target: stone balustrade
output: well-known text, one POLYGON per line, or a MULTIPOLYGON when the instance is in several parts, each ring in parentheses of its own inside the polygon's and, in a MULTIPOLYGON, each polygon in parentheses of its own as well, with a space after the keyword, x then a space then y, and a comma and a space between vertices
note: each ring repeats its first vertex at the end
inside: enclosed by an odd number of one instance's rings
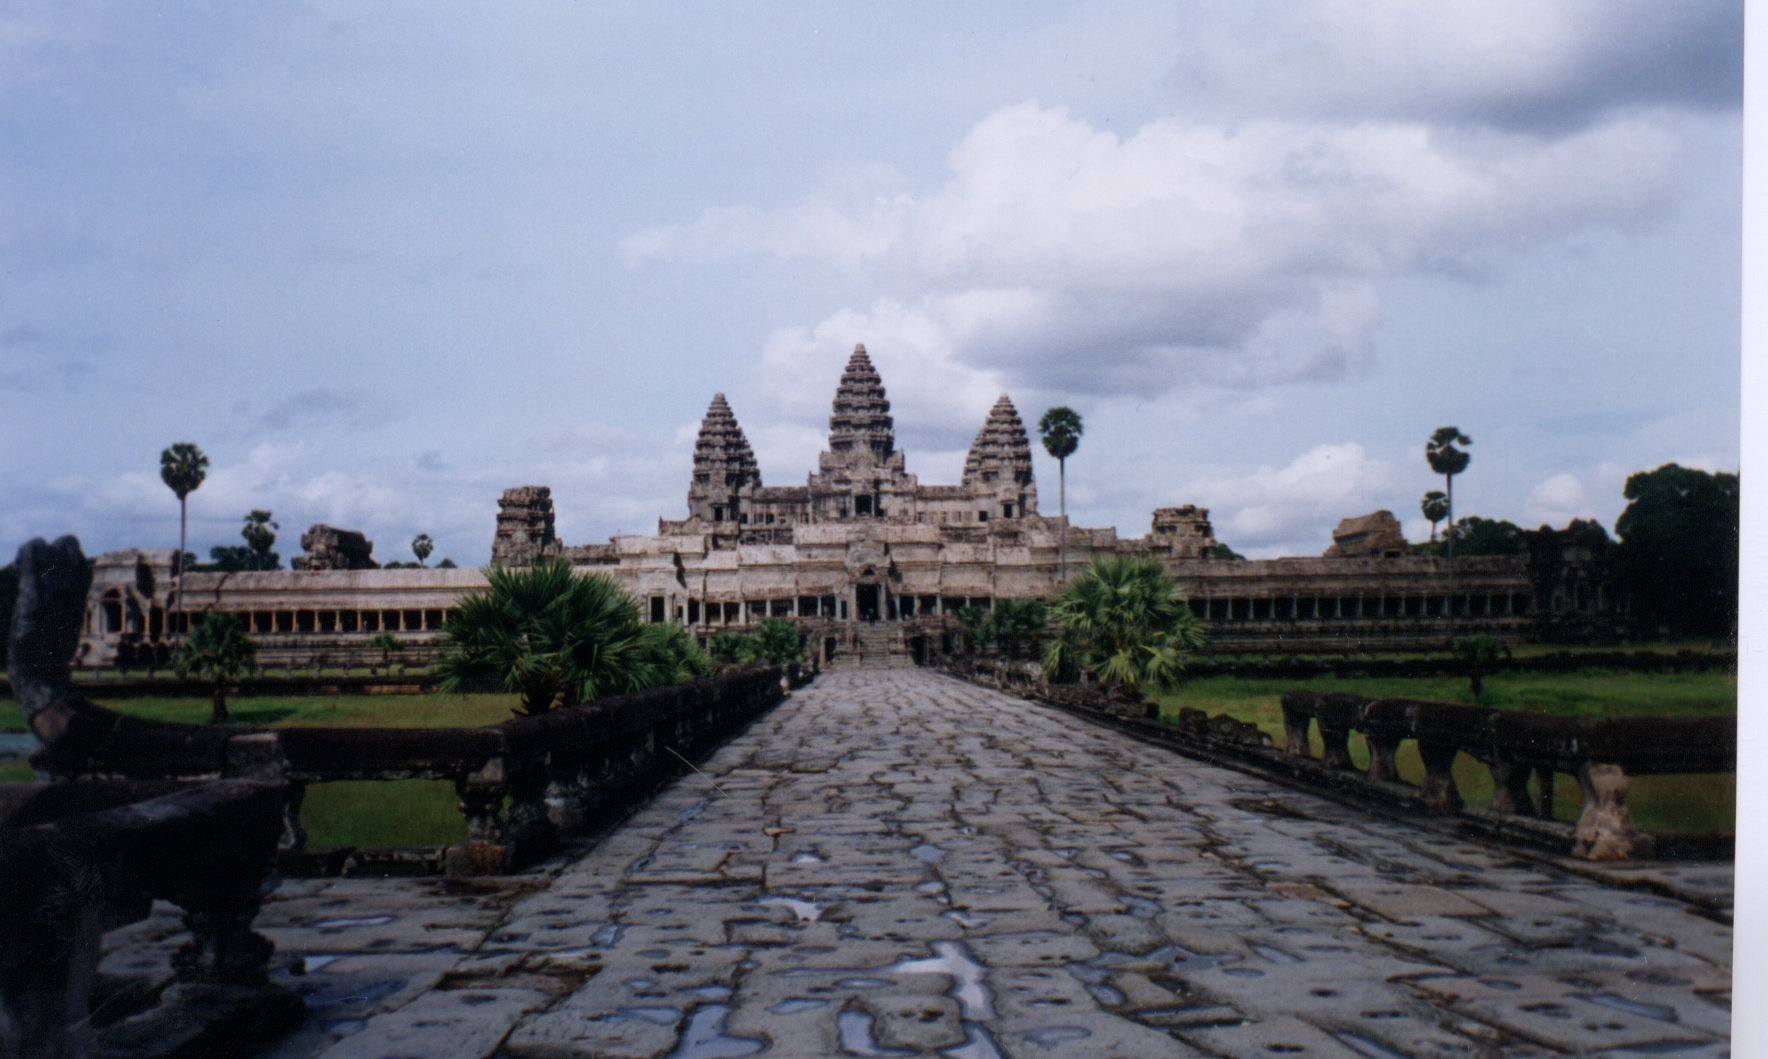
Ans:
POLYGON ((202 783, 97 781, 0 784, 0 1055, 47 1059, 94 1055, 137 1057, 228 1054, 288 1030, 305 1014, 300 997, 266 979, 273 944, 251 929, 263 896, 269 892, 281 826, 282 792, 274 786, 244 781, 202 783), (103 933, 145 918, 156 898, 177 904, 190 937, 173 955, 170 968, 134 969, 128 976, 99 974, 103 933))
POLYGON ((1402 741, 1415 742, 1426 773, 1421 787, 1424 810, 1439 815, 1458 813, 1465 807, 1451 767, 1460 753, 1486 764, 1492 775, 1493 814, 1552 820, 1553 773, 1576 775, 1584 800, 1573 838, 1572 855, 1589 860, 1618 860, 1651 855, 1652 838, 1634 827, 1626 802, 1633 775, 1736 772, 1736 727, 1735 718, 1584 718, 1492 709, 1449 703, 1292 690, 1282 696, 1286 756, 1311 758, 1310 725, 1323 744, 1319 763, 1330 771, 1355 772, 1348 744, 1352 733, 1363 734, 1370 758, 1363 778, 1380 785, 1400 782, 1395 758, 1402 741))
MULTIPOLYGON (((1284 745, 1278 749, 1269 735, 1250 723, 1185 708, 1173 724, 1156 720, 1156 708, 1133 695, 1095 685, 1055 686, 1044 683, 1035 665, 969 658, 950 665, 952 674, 1098 719, 1137 736, 1221 763, 1288 778, 1386 808, 1490 823, 1489 832, 1596 861, 1635 859, 1666 853, 1663 842, 1635 826, 1626 802, 1634 776, 1736 772, 1735 718, 1584 718, 1495 709, 1451 703, 1298 690, 1283 694, 1284 745), (1463 753, 1491 771, 1493 798, 1489 811, 1468 813, 1452 768, 1463 753), (1553 776, 1558 772, 1576 776, 1584 798, 1575 827, 1553 824, 1553 776), (1397 763, 1400 746, 1413 741, 1425 772, 1418 786, 1402 781, 1397 763), (1367 768, 1358 768, 1351 753, 1352 734, 1362 735, 1368 750, 1367 768), (1311 751, 1314 733, 1322 746, 1318 758, 1311 751)), ((1725 842, 1716 842, 1684 843, 1705 849, 1725 842)))

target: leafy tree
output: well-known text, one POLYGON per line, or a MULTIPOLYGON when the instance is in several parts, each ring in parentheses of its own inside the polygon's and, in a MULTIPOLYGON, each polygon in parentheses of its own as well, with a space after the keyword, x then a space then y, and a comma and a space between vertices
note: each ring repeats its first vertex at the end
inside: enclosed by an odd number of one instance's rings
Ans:
POLYGON ((455 561, 445 556, 438 564, 438 569, 454 569, 458 567, 455 561))
POLYGON ((1443 546, 1465 556, 1490 556, 1519 554, 1526 551, 1526 542, 1521 529, 1508 521, 1499 519, 1491 520, 1468 515, 1444 531, 1443 546))
POLYGON ((178 551, 178 598, 177 603, 178 625, 183 626, 184 612, 183 574, 186 565, 183 559, 189 554, 187 550, 187 499, 189 494, 199 488, 206 477, 206 470, 209 464, 208 457, 193 443, 179 441, 161 452, 161 479, 174 493, 180 501, 180 543, 178 551))
POLYGON ((1246 557, 1238 553, 1225 543, 1217 542, 1209 554, 1209 558, 1234 561, 1245 561, 1246 557))
POLYGON ((1470 681, 1470 691, 1476 702, 1483 693, 1483 676, 1503 655, 1503 646, 1493 637, 1486 635, 1478 635, 1455 640, 1453 646, 1455 655, 1465 663, 1470 681))
POLYGON ((994 630, 989 608, 975 605, 966 605, 958 610, 956 615, 965 632, 965 637, 969 653, 973 655, 983 653, 993 641, 994 630))
POLYGON ((1062 572, 1062 579, 1066 582, 1065 544, 1066 538, 1065 477, 1065 460, 1076 451, 1084 430, 1082 419, 1074 410, 1066 406, 1057 406, 1047 410, 1039 420, 1038 427, 1042 442, 1048 453, 1059 461, 1059 508, 1064 524, 1059 544, 1059 567, 1062 572))
POLYGON ((708 674, 712 668, 712 661, 703 647, 680 625, 673 622, 648 623, 642 626, 640 636, 650 687, 678 683, 708 674))
POLYGON ((276 530, 280 528, 268 510, 254 509, 245 517, 241 532, 249 552, 249 564, 246 569, 257 571, 273 571, 281 568, 281 558, 273 549, 276 538, 276 530))
POLYGON ((1173 687, 1192 653, 1207 641, 1207 626, 1186 603, 1176 582, 1152 559, 1130 556, 1096 558, 1081 577, 1065 587, 1050 608, 1060 635, 1045 646, 1044 670, 1053 680, 1065 672, 1079 672, 1105 683, 1140 689, 1173 687))
POLYGON ((403 651, 404 643, 391 631, 384 630, 377 633, 368 640, 367 646, 382 652, 382 666, 390 666, 391 654, 403 651))
POLYGON ((1424 494, 1421 504, 1422 514, 1431 522, 1431 542, 1436 540, 1437 524, 1450 516, 1450 510, 1447 497, 1443 491, 1431 490, 1424 494))
POLYGON ((494 689, 515 692, 521 697, 517 712, 526 715, 665 683, 678 668, 677 644, 639 621, 638 605, 613 579, 601 574, 580 576, 566 560, 519 568, 492 568, 487 571, 488 590, 465 596, 442 632, 443 653, 436 667, 441 689, 451 692, 494 689))
POLYGON ((427 533, 421 533, 412 541, 411 548, 417 558, 419 567, 423 565, 433 550, 433 541, 427 533))
POLYGON ((1008 658, 1017 658, 1024 647, 1030 646, 1035 650, 1037 640, 1045 630, 1048 619, 1047 610, 1041 601, 1033 599, 998 599, 989 619, 989 637, 999 644, 1008 658))
POLYGON ((182 677, 194 676, 213 685, 211 724, 225 723, 228 718, 225 695, 225 683, 251 673, 256 663, 256 647, 237 616, 209 610, 194 624, 174 659, 174 669, 182 677))
POLYGON ((1634 473, 1626 482, 1624 496, 1630 502, 1617 521, 1614 557, 1618 577, 1627 592, 1634 620, 1648 630, 1664 629, 1673 637, 1695 636, 1734 637, 1737 629, 1740 497, 1738 474, 1708 473, 1670 463, 1649 472, 1634 473))
POLYGON ((734 630, 722 630, 713 634, 707 645, 707 651, 713 659, 720 663, 733 665, 746 664, 753 660, 755 651, 754 638, 747 634, 734 630))
POLYGON ((754 646, 753 650, 754 660, 774 665, 783 665, 801 661, 804 657, 803 639, 797 624, 789 619, 781 617, 768 617, 757 623, 753 636, 754 646))

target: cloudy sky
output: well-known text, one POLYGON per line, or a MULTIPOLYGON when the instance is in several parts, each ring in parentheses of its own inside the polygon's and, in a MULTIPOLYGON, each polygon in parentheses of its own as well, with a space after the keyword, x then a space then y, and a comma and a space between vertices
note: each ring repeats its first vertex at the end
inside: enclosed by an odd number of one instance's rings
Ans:
MULTIPOLYGON (((1669 462, 1730 471, 1738 466, 1742 2, 1471 0, 1112 5, 504 4, 96 4, 19 0, 0 13, 0 551, 33 536, 77 532, 90 550, 176 544, 177 503, 157 478, 160 449, 193 440, 213 459, 209 480, 191 499, 193 551, 232 542, 248 508, 271 508, 292 556, 300 530, 318 520, 365 530, 390 560, 421 530, 462 565, 486 561, 498 493, 515 484, 551 484, 566 541, 583 544, 683 515, 694 430, 714 391, 726 393, 772 484, 802 483, 821 447, 834 383, 853 343, 865 342, 889 390, 910 469, 931 483, 956 481, 967 445, 1001 391, 1030 419, 1059 402, 1081 411, 1088 430, 1068 470, 1071 517, 1139 536, 1156 505, 1207 505, 1220 538, 1250 555, 1319 554, 1338 519, 1389 507, 1421 540, 1425 437, 1451 423, 1474 438, 1472 466, 1457 482, 1457 511, 1536 525, 1619 515, 1625 476, 1669 462)), ((1046 509, 1055 510, 1055 465, 1039 453, 1046 509)))

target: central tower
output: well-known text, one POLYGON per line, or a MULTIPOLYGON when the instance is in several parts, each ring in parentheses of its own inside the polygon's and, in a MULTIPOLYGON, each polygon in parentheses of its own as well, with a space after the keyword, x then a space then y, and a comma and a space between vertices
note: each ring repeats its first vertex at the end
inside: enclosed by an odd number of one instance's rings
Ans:
POLYGON ((821 522, 860 518, 884 518, 892 515, 912 520, 916 479, 906 472, 903 453, 895 448, 894 427, 885 388, 862 343, 856 345, 843 372, 833 400, 828 450, 820 455, 818 470, 808 481, 811 520, 821 522))

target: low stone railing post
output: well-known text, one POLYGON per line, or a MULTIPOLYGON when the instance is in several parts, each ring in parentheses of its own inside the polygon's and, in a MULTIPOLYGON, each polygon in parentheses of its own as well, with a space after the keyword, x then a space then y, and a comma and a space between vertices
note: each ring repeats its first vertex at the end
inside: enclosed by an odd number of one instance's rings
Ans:
POLYGON ((1538 767, 1534 770, 1536 782, 1537 813, 1542 820, 1554 820, 1555 806, 1555 774, 1551 768, 1538 767))
POLYGON ((1281 705, 1285 739, 1284 753, 1288 756, 1306 758, 1311 756, 1309 733, 1310 725, 1313 719, 1312 709, 1316 700, 1314 696, 1297 693, 1289 693, 1282 696, 1281 705))
POLYGON ((301 816, 307 786, 302 782, 288 781, 283 788, 283 832, 279 842, 279 849, 298 851, 305 848, 308 835, 301 816))
POLYGON ((1492 808, 1494 812, 1505 815, 1534 816, 1534 810, 1528 790, 1528 785, 1531 769, 1516 762, 1502 748, 1495 748, 1489 765, 1493 784, 1493 795, 1492 808))
POLYGON ((1456 743, 1421 740, 1417 744, 1425 770, 1422 795, 1426 812, 1435 815, 1450 815, 1460 812, 1464 804, 1452 772, 1453 763, 1460 749, 1456 743))

